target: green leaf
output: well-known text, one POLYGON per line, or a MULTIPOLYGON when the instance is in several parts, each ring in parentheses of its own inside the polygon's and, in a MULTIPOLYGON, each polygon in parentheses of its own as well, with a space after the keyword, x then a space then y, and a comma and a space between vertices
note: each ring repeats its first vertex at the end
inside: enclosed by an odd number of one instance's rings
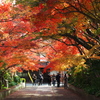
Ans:
POLYGON ((96 31, 97 36, 99 33, 100 35, 100 29, 99 27, 96 31))

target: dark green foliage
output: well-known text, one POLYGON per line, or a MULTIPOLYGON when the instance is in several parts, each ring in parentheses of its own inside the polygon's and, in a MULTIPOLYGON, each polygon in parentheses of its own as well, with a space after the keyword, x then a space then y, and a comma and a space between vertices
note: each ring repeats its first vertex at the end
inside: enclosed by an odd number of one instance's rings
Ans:
POLYGON ((20 77, 16 75, 17 76, 13 76, 13 78, 10 82, 9 80, 9 87, 17 85, 20 83, 20 77))
POLYGON ((72 74, 69 79, 69 82, 75 86, 79 88, 85 89, 84 90, 88 93, 92 95, 99 96, 100 96, 100 60, 87 59, 87 63, 86 61, 87 66, 91 66, 87 68, 89 69, 86 69, 82 68, 82 71, 79 72, 75 74, 75 70, 76 71, 74 67, 71 71, 72 74))
POLYGON ((20 83, 20 77, 18 76, 14 76, 14 82, 16 82, 16 84, 20 83))
POLYGON ((12 80, 9 84, 10 87, 13 86, 17 85, 17 83, 13 81, 12 80))
POLYGON ((39 5, 39 0, 35 1, 37 0, 16 0, 16 4, 22 4, 26 6, 34 7, 39 5))
POLYGON ((6 86, 12 87, 10 86, 14 86, 20 83, 20 77, 18 76, 12 76, 10 72, 8 71, 6 71, 3 75, 3 71, 1 70, 0 69, 0 74, 2 74, 2 77, 0 77, 0 89, 4 89, 9 88, 6 86))

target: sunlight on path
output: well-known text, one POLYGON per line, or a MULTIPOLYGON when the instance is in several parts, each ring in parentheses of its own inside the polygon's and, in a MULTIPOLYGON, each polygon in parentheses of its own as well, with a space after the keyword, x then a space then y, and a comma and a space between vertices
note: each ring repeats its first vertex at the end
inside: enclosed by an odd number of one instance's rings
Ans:
POLYGON ((22 89, 15 92, 10 95, 5 99, 3 100, 83 100, 81 99, 77 96, 77 95, 73 93, 68 89, 64 89, 63 87, 59 87, 59 88, 51 86, 46 85, 36 86, 32 86, 31 84, 29 85, 25 88, 22 89))

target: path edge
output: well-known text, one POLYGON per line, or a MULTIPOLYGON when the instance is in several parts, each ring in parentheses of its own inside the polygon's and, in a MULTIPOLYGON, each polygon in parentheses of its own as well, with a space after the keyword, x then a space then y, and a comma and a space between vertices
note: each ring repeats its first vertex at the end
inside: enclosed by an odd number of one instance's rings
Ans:
POLYGON ((17 85, 7 89, 1 90, 0 91, 0 100, 4 100, 5 96, 6 97, 12 93, 22 88, 25 88, 26 87, 25 83, 21 83, 17 85))

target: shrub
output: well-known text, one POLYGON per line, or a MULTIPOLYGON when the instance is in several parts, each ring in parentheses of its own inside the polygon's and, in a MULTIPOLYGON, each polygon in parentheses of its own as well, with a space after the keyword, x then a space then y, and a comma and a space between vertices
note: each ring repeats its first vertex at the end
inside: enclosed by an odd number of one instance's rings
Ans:
POLYGON ((71 72, 71 76, 69 78, 69 82, 73 85, 79 88, 83 89, 88 93, 92 95, 99 96, 100 96, 100 60, 98 60, 88 59, 86 63, 88 67, 89 66, 91 67, 86 68, 86 69, 80 66, 78 66, 74 68, 72 68, 71 72))
POLYGON ((17 85, 17 83, 13 81, 12 80, 9 84, 10 87, 13 86, 17 85))
POLYGON ((22 81, 20 81, 20 77, 18 76, 14 76, 13 80, 14 78, 14 83, 15 81, 17 85, 18 84, 22 81))

